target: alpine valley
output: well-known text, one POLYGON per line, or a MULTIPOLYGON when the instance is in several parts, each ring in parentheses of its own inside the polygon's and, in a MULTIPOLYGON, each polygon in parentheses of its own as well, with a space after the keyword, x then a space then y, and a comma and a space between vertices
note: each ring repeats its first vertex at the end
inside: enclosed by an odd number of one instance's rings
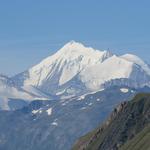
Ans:
POLYGON ((83 44, 72 41, 65 45, 53 55, 48 57, 40 62, 40 63, 27 70, 12 77, 8 77, 4 75, 0 75, 0 149, 5 150, 69 150, 78 138, 86 134, 98 126, 105 119, 106 119, 113 109, 120 103, 126 100, 130 100, 136 94, 140 92, 150 92, 150 66, 137 56, 131 54, 127 54, 120 56, 114 54, 108 51, 104 51, 96 50, 90 47, 85 47, 83 44))

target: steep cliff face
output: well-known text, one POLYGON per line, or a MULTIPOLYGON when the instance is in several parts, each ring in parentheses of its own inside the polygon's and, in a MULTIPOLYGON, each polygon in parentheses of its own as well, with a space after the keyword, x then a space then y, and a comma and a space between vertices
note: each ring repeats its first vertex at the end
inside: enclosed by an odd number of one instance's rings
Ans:
MULTIPOLYGON (((150 94, 137 94, 132 101, 125 102, 121 103, 117 108, 116 107, 108 119, 99 127, 85 136, 78 140, 73 149, 76 150, 117 150, 121 148, 123 149, 123 145, 127 143, 132 139, 135 141, 138 139, 139 141, 143 139, 138 135, 143 135, 145 130, 148 131, 145 133, 148 133, 145 138, 146 138, 143 142, 147 142, 147 136, 149 136, 150 132, 150 127, 149 129, 150 121, 150 94), (145 128, 143 132, 142 130, 145 128)), ((131 143, 127 144, 127 145, 131 146, 131 143)))

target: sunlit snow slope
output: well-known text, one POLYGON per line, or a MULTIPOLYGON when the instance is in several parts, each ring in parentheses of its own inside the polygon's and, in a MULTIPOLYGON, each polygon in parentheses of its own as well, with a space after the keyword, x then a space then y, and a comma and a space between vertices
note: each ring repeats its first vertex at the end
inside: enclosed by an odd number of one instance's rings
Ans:
POLYGON ((107 51, 96 50, 90 47, 86 47, 80 43, 72 41, 68 43, 57 52, 53 55, 45 59, 35 66, 24 72, 13 77, 13 79, 19 87, 23 87, 28 91, 29 87, 31 86, 41 91, 48 95, 55 95, 59 96, 63 98, 85 94, 85 93, 99 90, 107 86, 116 85, 124 85, 136 88, 146 86, 150 86, 150 68, 146 63, 136 56, 128 54, 121 56, 117 56, 107 51), (28 87, 28 89, 25 88, 28 87))

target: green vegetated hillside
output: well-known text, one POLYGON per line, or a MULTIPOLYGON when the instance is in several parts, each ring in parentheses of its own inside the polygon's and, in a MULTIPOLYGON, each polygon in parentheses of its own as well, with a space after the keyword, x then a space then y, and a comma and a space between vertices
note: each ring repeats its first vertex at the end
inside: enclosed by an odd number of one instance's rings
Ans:
POLYGON ((142 93, 141 94, 137 94, 131 101, 121 103, 118 107, 114 109, 114 110, 108 119, 99 127, 93 131, 84 136, 79 139, 73 147, 73 150, 150 150, 150 98, 150 94, 142 93))
POLYGON ((150 125, 147 126, 139 133, 131 140, 124 144, 120 149, 121 150, 150 150, 150 125))

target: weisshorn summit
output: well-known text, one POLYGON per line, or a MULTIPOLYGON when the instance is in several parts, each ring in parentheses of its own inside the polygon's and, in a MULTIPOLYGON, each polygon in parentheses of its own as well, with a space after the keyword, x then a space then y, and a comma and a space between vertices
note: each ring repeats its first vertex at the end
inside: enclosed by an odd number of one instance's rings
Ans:
POLYGON ((85 47, 83 44, 72 41, 65 45, 53 55, 48 57, 40 62, 40 63, 25 71, 14 76, 9 78, 5 76, 0 75, 0 96, 2 100, 0 104, 3 109, 9 109, 8 105, 8 101, 16 100, 19 99, 25 102, 29 102, 35 100, 65 99, 68 98, 79 96, 93 92, 99 91, 111 86, 124 86, 132 88, 141 88, 146 86, 150 87, 150 67, 143 60, 136 56, 131 54, 127 54, 120 56, 113 54, 108 51, 104 51, 96 50, 90 47, 85 47))

